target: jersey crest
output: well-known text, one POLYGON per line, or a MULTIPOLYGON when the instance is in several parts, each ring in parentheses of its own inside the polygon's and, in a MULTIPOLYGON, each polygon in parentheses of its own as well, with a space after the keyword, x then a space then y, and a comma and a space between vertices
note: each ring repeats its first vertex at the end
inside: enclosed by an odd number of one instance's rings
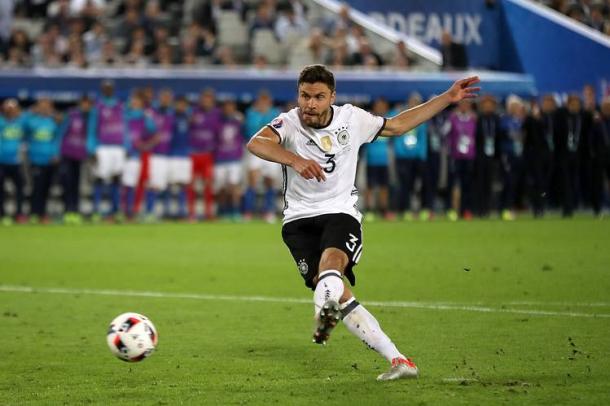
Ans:
POLYGON ((341 130, 337 135, 337 139, 339 144, 343 146, 347 145, 350 137, 348 132, 346 131, 348 130, 341 130))

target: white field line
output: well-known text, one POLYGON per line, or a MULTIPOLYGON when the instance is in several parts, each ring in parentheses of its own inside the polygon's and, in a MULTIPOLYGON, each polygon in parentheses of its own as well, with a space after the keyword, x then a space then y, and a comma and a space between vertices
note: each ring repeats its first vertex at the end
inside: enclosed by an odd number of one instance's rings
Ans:
MULTIPOLYGON (((311 299, 302 298, 259 296, 246 296, 188 293, 149 291, 115 290, 101 289, 57 288, 4 285, 0 285, 0 292, 61 294, 72 295, 90 295, 113 296, 160 298, 246 302, 294 303, 303 304, 311 304, 311 299)), ((546 316, 588 318, 610 318, 610 314, 600 313, 588 313, 564 311, 553 311, 530 309, 499 308, 475 305, 451 304, 428 302, 382 301, 367 301, 362 303, 374 307, 397 308, 407 308, 437 310, 465 311, 470 312, 518 314, 532 316, 546 316)))
POLYGON ((478 382, 478 379, 473 378, 457 377, 450 377, 446 378, 444 378, 443 377, 442 382, 448 383, 463 382, 478 382))
POLYGON ((548 306, 571 307, 610 307, 610 302, 552 302, 530 301, 512 301, 505 303, 506 305, 517 306, 548 306))

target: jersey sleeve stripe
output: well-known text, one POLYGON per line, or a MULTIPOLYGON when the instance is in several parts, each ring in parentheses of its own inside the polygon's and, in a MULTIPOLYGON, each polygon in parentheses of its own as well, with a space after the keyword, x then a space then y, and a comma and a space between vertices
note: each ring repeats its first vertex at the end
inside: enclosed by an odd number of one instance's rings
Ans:
MULTIPOLYGON (((272 126, 268 124, 266 126, 272 130, 278 137, 280 141, 279 143, 282 144, 283 141, 282 137, 278 131, 272 126)), ((385 126, 385 121, 384 124, 385 126)))
POLYGON ((371 141, 371 143, 373 142, 380 136, 386 125, 387 120, 384 116, 383 120, 383 124, 382 125, 374 137, 371 141))

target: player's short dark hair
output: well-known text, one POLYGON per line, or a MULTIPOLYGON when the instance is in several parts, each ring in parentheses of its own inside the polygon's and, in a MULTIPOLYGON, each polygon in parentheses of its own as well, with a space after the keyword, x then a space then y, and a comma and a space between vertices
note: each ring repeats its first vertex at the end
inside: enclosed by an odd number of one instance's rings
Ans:
POLYGON ((309 65, 304 68, 301 72, 299 76, 298 83, 298 87, 303 83, 323 83, 327 85, 330 89, 331 93, 335 91, 335 80, 334 75, 326 66, 319 64, 314 65, 309 65))

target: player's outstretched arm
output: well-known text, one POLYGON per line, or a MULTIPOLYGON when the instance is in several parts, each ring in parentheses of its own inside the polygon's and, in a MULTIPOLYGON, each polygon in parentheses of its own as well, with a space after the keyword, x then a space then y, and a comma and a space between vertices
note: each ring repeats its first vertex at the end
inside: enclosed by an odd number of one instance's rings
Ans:
POLYGON ((294 153, 285 149, 280 143, 280 139, 278 135, 272 131, 269 127, 264 127, 248 142, 247 147, 251 153, 265 160, 289 166, 291 167, 305 179, 311 179, 315 178, 318 181, 325 181, 325 176, 322 167, 316 161, 305 159, 294 153))
POLYGON ((476 97, 480 87, 472 87, 479 82, 478 76, 474 76, 456 81, 449 89, 442 94, 430 100, 411 109, 403 111, 394 117, 387 120, 384 129, 381 134, 383 136, 399 136, 414 128, 433 117, 451 104, 456 103, 464 99, 476 97))

